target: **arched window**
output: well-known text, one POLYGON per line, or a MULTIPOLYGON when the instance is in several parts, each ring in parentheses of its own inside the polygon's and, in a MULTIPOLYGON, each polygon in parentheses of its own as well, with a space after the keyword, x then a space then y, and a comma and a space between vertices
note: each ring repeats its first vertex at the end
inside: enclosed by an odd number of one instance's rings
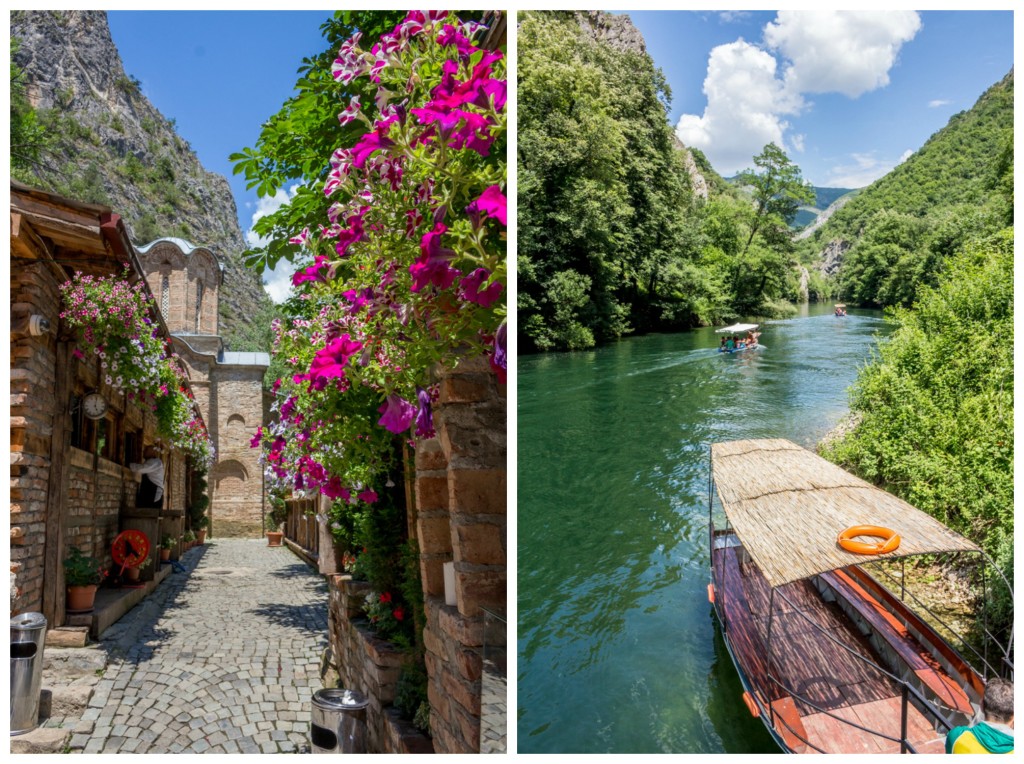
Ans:
POLYGON ((169 275, 165 273, 162 275, 161 286, 161 311, 166 322, 168 320, 169 308, 169 275))
POLYGON ((204 291, 204 286, 202 281, 197 282, 196 310, 195 325, 195 331, 198 335, 201 330, 201 319, 203 295, 204 291))

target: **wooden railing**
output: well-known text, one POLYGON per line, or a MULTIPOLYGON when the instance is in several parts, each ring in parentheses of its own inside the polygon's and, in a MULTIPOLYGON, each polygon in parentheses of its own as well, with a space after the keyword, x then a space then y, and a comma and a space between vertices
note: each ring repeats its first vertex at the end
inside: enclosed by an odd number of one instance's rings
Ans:
POLYGON ((315 515, 316 499, 293 499, 286 500, 288 516, 284 526, 285 537, 300 547, 311 557, 319 558, 319 536, 317 519, 315 515))

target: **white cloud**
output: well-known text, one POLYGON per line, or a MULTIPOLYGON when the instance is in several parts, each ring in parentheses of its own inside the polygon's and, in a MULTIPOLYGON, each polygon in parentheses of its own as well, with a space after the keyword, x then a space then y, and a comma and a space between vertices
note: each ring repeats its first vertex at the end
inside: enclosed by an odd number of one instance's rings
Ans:
POLYGON ((821 185, 827 187, 849 188, 853 189, 865 187, 882 177, 914 152, 908 150, 896 161, 879 159, 874 153, 864 154, 855 153, 850 156, 851 162, 833 167, 828 176, 821 185))
POLYGON ((785 71, 786 86, 792 91, 802 93, 838 92, 853 98, 888 84, 890 71, 902 45, 912 39, 922 26, 918 14, 912 11, 779 11, 776 20, 765 26, 764 39, 768 48, 776 50, 790 62, 785 71))
MULTIPOLYGON (((779 11, 775 21, 765 26, 763 48, 740 40, 712 49, 703 88, 708 103, 702 115, 682 114, 675 130, 681 141, 704 152, 718 172, 727 176, 752 165, 752 159, 769 141, 802 153, 805 136, 785 136, 789 125, 783 117, 799 113, 806 105, 802 94, 838 92, 853 98, 889 83, 889 73, 903 44, 913 38, 921 26, 919 15, 910 11, 875 12, 779 11)), ((847 169, 857 170, 856 163, 847 169)))
POLYGON ((905 161, 911 156, 915 153, 913 149, 907 149, 900 157, 896 164, 898 165, 903 163, 905 161))
POLYGON ((294 265, 285 261, 280 261, 274 270, 263 272, 263 287, 275 303, 280 304, 289 298, 292 294, 292 287, 291 278, 297 269, 294 265))
MULTIPOLYGON (((275 303, 281 303, 291 295, 291 277, 297 268, 282 260, 273 271, 264 272, 264 287, 275 303)), ((273 197, 265 197, 259 198, 256 204, 256 211, 252 214, 251 225, 264 216, 272 213, 288 202, 296 193, 298 186, 294 184, 289 190, 279 189, 273 197)), ((245 234, 245 240, 250 247, 265 247, 269 242, 268 238, 257 235, 251 226, 245 234)), ((251 203, 246 201, 246 206, 251 208, 251 203)))
POLYGON ((936 108, 947 105, 951 104, 951 100, 941 99, 936 99, 929 101, 928 108, 936 108))
POLYGON ((675 131, 684 144, 702 149, 718 172, 727 175, 751 166, 753 157, 770 141, 782 146, 785 124, 782 115, 796 112, 800 107, 801 101, 784 92, 782 82, 776 76, 777 62, 772 55, 742 40, 719 46, 711 51, 703 90, 708 100, 703 116, 682 114, 675 131))
MULTIPOLYGON (((256 209, 251 218, 251 226, 255 224, 259 219, 274 212, 289 201, 296 193, 298 186, 294 185, 287 191, 279 188, 273 197, 262 197, 257 200, 256 209)), ((269 242, 268 238, 259 236, 250 228, 245 234, 245 238, 250 247, 265 247, 269 242)), ((247 207, 251 207, 251 203, 247 202, 247 207)))
POLYGON ((724 23, 731 23, 741 21, 745 19, 751 15, 751 12, 747 11, 723 11, 718 13, 719 19, 724 23))

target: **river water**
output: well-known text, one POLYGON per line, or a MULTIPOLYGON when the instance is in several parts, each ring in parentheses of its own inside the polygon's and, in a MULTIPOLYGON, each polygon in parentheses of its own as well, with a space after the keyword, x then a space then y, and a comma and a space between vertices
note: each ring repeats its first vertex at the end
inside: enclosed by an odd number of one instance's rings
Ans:
POLYGON ((837 319, 827 306, 805 306, 797 318, 762 323, 762 349, 719 355, 713 329, 629 339, 594 351, 532 356, 518 359, 518 752, 770 752, 779 750, 741 701, 742 688, 708 603, 707 508, 709 443, 722 440, 781 436, 810 448, 847 413, 848 387, 888 327, 878 311, 855 311, 837 319))

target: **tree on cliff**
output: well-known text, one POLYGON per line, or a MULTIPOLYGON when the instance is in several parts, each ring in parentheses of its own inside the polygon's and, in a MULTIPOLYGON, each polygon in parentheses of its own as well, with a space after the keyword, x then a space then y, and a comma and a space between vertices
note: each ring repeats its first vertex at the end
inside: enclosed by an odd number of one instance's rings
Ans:
POLYGON ((812 204, 815 199, 814 187, 803 181, 800 168, 791 162, 783 150, 772 142, 763 147, 762 153, 753 158, 756 169, 747 169, 739 174, 736 181, 739 185, 752 187, 755 207, 753 219, 744 251, 748 250, 756 234, 761 232, 769 242, 789 241, 788 228, 801 204, 812 204))
POLYGON ((651 324, 650 310, 670 264, 684 251, 684 209, 690 204, 687 177, 667 123, 665 103, 670 96, 663 78, 645 53, 604 46, 584 34, 571 13, 523 13, 519 36, 518 255, 520 336, 525 347, 541 349, 589 347, 651 324))

